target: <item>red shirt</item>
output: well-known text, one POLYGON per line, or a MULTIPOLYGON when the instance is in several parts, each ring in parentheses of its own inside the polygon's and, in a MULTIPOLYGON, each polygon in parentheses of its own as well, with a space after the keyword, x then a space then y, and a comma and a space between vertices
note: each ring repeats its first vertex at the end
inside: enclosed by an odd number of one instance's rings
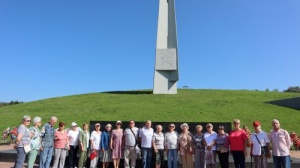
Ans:
POLYGON ((229 135, 230 149, 232 151, 244 151, 244 144, 247 139, 247 136, 244 130, 240 129, 242 130, 236 130, 238 131, 232 130, 229 135))

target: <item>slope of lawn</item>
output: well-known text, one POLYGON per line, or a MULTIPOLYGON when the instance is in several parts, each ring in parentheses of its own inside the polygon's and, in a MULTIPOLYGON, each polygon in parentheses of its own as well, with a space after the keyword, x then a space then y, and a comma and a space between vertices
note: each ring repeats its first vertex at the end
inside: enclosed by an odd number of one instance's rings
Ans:
POLYGON ((300 117, 300 111, 298 110, 287 108, 266 103, 265 102, 296 97, 300 97, 299 93, 266 92, 262 91, 234 90, 209 90, 179 89, 177 95, 153 95, 151 91, 138 91, 110 92, 94 93, 61 97, 47 99, 10 106, 0 107, 0 130, 4 130, 7 126, 15 126, 19 125, 23 116, 28 114, 32 117, 39 116, 43 118, 43 123, 48 122, 49 118, 54 115, 64 122, 68 125, 73 121, 77 122, 80 125, 85 122, 93 120, 99 120, 112 121, 119 120, 126 121, 132 119, 139 121, 144 121, 148 119, 155 121, 199 122, 229 122, 238 117, 241 121, 241 125, 248 125, 251 129, 251 125, 254 120, 259 120, 262 124, 263 129, 267 131, 271 130, 271 122, 274 117, 280 120, 282 128, 300 133, 299 121, 300 117))

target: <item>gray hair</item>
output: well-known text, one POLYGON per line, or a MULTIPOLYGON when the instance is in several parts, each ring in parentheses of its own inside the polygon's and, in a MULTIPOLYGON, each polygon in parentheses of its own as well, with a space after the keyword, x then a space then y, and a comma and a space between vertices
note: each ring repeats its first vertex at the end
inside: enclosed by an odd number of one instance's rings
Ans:
POLYGON ((273 118, 272 123, 276 122, 280 123, 278 119, 274 119, 273 118))
POLYGON ((55 116, 53 116, 49 119, 52 120, 57 121, 59 119, 55 116))
POLYGON ((33 124, 35 124, 39 122, 41 122, 42 118, 41 120, 41 117, 38 117, 38 116, 33 119, 33 124))
POLYGON ((156 129, 160 128, 158 127, 162 128, 162 125, 156 125, 156 129))
POLYGON ((26 116, 23 116, 22 121, 23 122, 29 119, 30 119, 32 118, 28 115, 24 115, 26 116))
POLYGON ((182 123, 184 124, 181 124, 180 128, 183 129, 183 127, 187 127, 185 128, 189 129, 189 127, 187 123, 182 123))

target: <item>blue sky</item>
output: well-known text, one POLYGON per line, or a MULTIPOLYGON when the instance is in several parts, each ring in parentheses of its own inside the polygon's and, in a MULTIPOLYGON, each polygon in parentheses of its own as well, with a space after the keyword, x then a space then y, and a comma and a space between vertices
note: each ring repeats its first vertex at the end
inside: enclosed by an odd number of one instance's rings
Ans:
MULTIPOLYGON (((153 89, 153 83, 158 9, 158 0, 53 0, 49 1, 33 0, 29 1, 17 0, 0 1, 0 101, 9 101, 13 100, 30 101, 54 97, 96 92, 122 90, 153 89)), ((179 53, 179 71, 180 79, 178 83, 178 89, 185 85, 195 89, 250 89, 269 90, 277 89, 281 91, 291 86, 300 86, 300 0, 294 0, 176 0, 176 10, 179 53)))

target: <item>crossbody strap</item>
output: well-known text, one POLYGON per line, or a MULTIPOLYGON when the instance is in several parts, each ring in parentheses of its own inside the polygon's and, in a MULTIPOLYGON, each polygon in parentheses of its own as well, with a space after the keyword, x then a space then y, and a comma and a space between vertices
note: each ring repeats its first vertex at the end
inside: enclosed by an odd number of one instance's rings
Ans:
POLYGON ((136 141, 135 146, 139 143, 138 142, 135 134, 131 128, 129 128, 134 136, 136 141))
POLYGON ((258 138, 256 134, 255 135, 255 136, 260 145, 262 146, 262 145, 258 138))

